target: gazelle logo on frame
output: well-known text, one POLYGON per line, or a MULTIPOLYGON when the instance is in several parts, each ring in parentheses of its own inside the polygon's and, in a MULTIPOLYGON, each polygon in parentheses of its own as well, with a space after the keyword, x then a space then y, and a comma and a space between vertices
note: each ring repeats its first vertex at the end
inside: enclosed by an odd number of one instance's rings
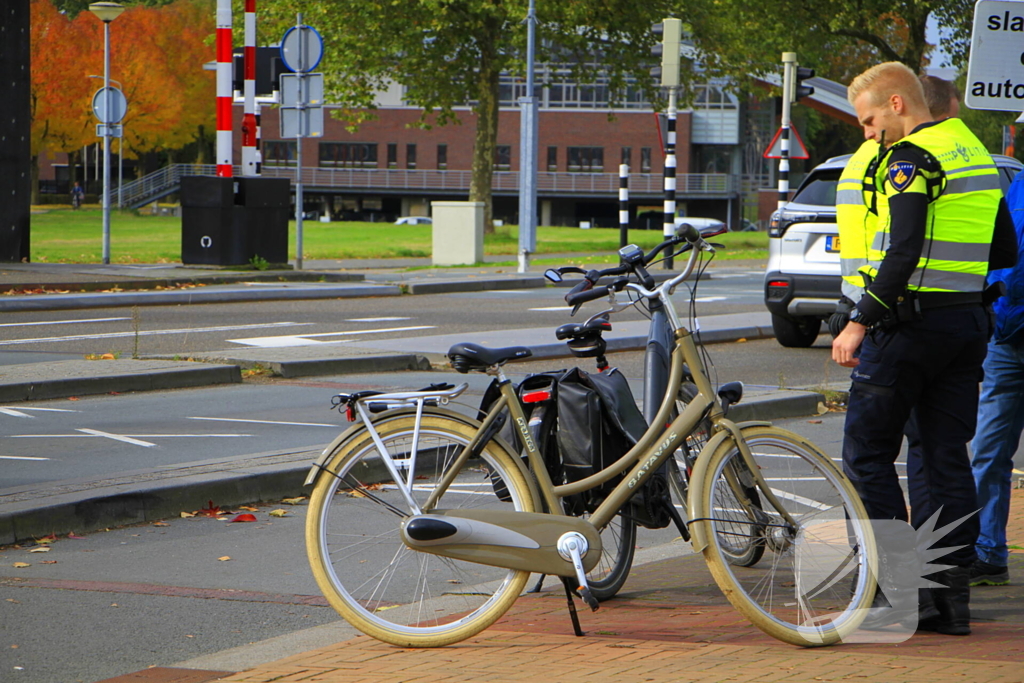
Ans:
MULTIPOLYGON (((974 514, 967 515, 936 530, 940 509, 919 530, 900 520, 869 520, 877 550, 877 575, 864 577, 863 582, 875 581, 883 598, 863 608, 864 621, 854 633, 842 641, 848 643, 899 643, 911 638, 918 628, 919 589, 944 587, 927 578, 931 574, 948 569, 951 565, 932 563, 963 546, 936 547, 946 535, 974 514)), ((822 544, 809 542, 823 533, 811 523, 797 535, 796 543, 796 581, 797 601, 803 601, 843 581, 848 582, 851 593, 862 581, 857 565, 863 554, 855 548, 848 554, 837 553, 834 546, 822 550, 822 544)), ((813 621, 820 624, 823 618, 819 614, 813 621)), ((824 533, 835 534, 837 529, 827 529, 824 533)), ((835 525, 835 520, 821 524, 835 525)))

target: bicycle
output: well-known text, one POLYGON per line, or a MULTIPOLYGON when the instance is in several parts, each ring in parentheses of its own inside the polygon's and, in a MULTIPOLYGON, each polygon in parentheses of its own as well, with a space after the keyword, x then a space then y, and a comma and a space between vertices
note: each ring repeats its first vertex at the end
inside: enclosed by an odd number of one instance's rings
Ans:
POLYGON ((346 396, 345 405, 361 420, 327 447, 312 468, 306 484, 314 484, 306 528, 307 550, 314 576, 331 605, 356 628, 377 639, 404 647, 432 647, 454 643, 476 634, 501 617, 521 594, 531 572, 558 575, 593 609, 597 606, 586 577, 602 556, 600 532, 658 467, 665 463, 705 418, 714 431, 695 461, 689 483, 686 520, 694 549, 702 552, 715 579, 732 605, 764 632, 786 642, 806 646, 833 644, 850 636, 860 624, 875 594, 876 556, 872 532, 857 493, 828 457, 800 436, 762 422, 733 423, 712 388, 693 337, 677 316, 669 295, 692 273, 699 252, 714 250, 689 226, 681 226, 681 235, 666 241, 695 245, 684 271, 652 290, 621 277, 612 284, 573 293, 566 299, 579 304, 623 290, 662 302, 674 333, 667 390, 644 437, 617 462, 578 482, 554 486, 502 365, 531 355, 525 347, 490 349, 467 343, 454 345, 448 354, 457 372, 482 371, 498 378, 502 395, 481 422, 445 407, 469 386, 414 392, 346 396), (559 501, 615 479, 619 481, 588 519, 565 515, 559 501), (737 543, 760 543, 774 557, 763 567, 739 567, 727 559, 737 543), (530 470, 496 433, 497 416, 507 408, 525 446, 530 470), (686 364, 698 391, 678 416, 671 420, 686 364))

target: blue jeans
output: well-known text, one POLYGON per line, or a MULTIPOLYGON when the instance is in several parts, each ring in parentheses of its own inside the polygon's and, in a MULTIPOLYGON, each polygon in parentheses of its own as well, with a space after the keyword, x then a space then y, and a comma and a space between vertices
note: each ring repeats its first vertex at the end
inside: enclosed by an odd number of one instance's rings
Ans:
POLYGON ((978 492, 978 503, 981 507, 980 518, 980 531, 976 547, 980 559, 991 564, 1005 567, 1008 563, 1008 552, 1006 542, 1006 527, 1008 518, 1013 460, 1024 425, 1024 346, 1003 345, 990 342, 984 366, 984 378, 981 391, 976 435, 971 444, 973 453, 972 469, 978 492))

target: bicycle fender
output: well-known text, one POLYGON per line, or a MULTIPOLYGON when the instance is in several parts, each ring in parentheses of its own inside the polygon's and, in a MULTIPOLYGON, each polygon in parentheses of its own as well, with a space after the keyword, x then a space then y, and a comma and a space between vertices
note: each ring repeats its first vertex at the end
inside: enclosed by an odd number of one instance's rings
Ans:
MULTIPOLYGON (((706 510, 701 509, 700 495, 689 495, 687 502, 687 515, 691 537, 691 544, 694 550, 699 552, 704 550, 708 545, 706 530, 706 524, 702 521, 694 521, 705 519, 708 514, 706 510)), ((717 432, 707 444, 698 457, 693 471, 691 475, 691 492, 693 488, 692 482, 702 482, 707 475, 708 463, 712 454, 727 440, 732 440, 732 430, 727 427, 717 432)), ((732 423, 732 429, 741 434, 747 429, 755 427, 771 427, 773 423, 765 421, 746 421, 739 423, 732 423)), ((721 418, 718 423, 729 422, 726 418, 721 418)))
MULTIPOLYGON (((357 422, 340 434, 324 449, 312 466, 304 482, 304 486, 314 485, 332 458, 343 444, 365 432, 365 427, 361 422, 357 422)), ((515 455, 511 446, 503 439, 496 435, 490 441, 504 450, 520 470, 527 482, 535 505, 539 508, 541 500, 534 476, 529 472, 519 457, 515 455)), ((424 407, 423 415, 435 415, 457 420, 475 429, 479 429, 482 423, 455 411, 439 407, 424 407)), ((380 414, 371 421, 376 425, 401 417, 414 416, 416 412, 415 408, 400 408, 380 414)))

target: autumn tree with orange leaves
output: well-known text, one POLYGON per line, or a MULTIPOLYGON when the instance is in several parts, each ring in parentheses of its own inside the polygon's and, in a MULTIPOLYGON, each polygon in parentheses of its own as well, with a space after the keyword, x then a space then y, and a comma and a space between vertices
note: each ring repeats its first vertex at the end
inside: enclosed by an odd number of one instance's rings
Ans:
MULTIPOLYGON (((131 6, 111 25, 111 81, 125 93, 129 107, 123 122, 123 155, 130 159, 152 151, 175 150, 201 138, 214 121, 215 85, 213 74, 201 68, 215 57, 212 39, 215 28, 215 0, 179 0, 161 7, 131 6)), ((103 85, 101 80, 89 77, 103 74, 103 23, 86 10, 71 19, 57 10, 52 0, 33 0, 31 20, 32 44, 31 104, 32 118, 32 153, 35 161, 42 150, 69 153, 73 158, 83 146, 97 142, 91 104, 92 94, 103 85)))

